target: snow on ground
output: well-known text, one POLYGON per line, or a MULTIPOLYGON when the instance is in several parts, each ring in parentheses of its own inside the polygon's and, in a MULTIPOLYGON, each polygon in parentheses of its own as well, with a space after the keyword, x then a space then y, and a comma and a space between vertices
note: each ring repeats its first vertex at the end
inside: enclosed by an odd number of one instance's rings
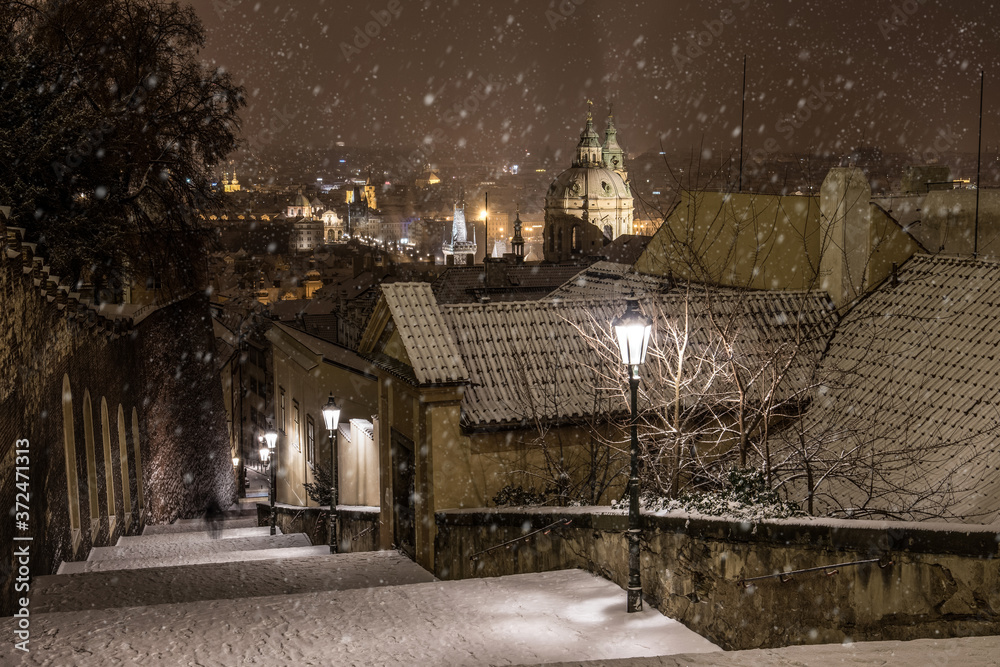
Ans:
POLYGON ((38 577, 32 581, 31 612, 39 613, 142 606, 203 600, 230 599, 420 583, 435 581, 433 576, 408 558, 394 551, 382 551, 316 556, 291 559, 217 563, 38 577))
POLYGON ((88 557, 88 561, 165 558, 231 551, 244 551, 288 547, 311 546, 311 542, 306 535, 299 533, 287 535, 269 535, 265 531, 264 535, 215 540, 208 538, 189 543, 164 542, 157 540, 142 541, 120 546, 92 548, 88 557))
MULTIPOLYGON (((171 524, 166 524, 146 525, 143 531, 143 536, 163 534, 170 534, 190 532, 201 532, 209 530, 210 524, 201 519, 196 519, 192 520, 179 520, 171 524)), ((256 516, 252 517, 227 518, 224 523, 226 529, 235 528, 243 528, 256 527, 258 523, 256 516)))
MULTIPOLYGON (((63 562, 58 569, 58 575, 91 572, 101 572, 197 564, 202 563, 218 563, 243 561, 293 558, 325 555, 329 555, 329 546, 304 546, 281 548, 264 548, 248 551, 218 551, 203 553, 180 554, 167 557, 120 559, 89 561, 63 562)), ((309 543, 305 537, 305 544, 309 543)))
POLYGON ((278 596, 33 615, 31 653, 20 657, 22 665, 106 665, 111 657, 125 664, 226 666, 235 665, 468 665, 536 663, 716 651, 717 647, 678 623, 649 608, 639 614, 625 614, 625 593, 615 584, 577 569, 547 573, 278 596))
POLYGON ((896 665, 910 667, 996 667, 1000 662, 1000 636, 946 639, 924 639, 905 642, 895 641, 868 642, 843 645, 837 644, 815 645, 719 653, 689 654, 660 657, 549 663, 546 667, 743 667, 810 667, 879 666, 896 665))
MULTIPOLYGON (((221 522, 213 531, 209 525, 202 531, 193 530, 181 532, 150 534, 145 534, 133 536, 123 536, 119 538, 115 546, 121 547, 139 544, 174 543, 178 544, 200 542, 206 539, 229 539, 243 537, 260 537, 269 535, 269 526, 230 527, 229 522, 221 522)), ((280 535, 280 529, 276 529, 280 535)))

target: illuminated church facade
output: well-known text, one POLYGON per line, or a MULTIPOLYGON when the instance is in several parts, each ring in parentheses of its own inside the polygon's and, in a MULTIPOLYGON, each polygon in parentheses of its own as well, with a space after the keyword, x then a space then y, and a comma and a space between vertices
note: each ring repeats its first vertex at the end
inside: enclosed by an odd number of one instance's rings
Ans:
POLYGON ((564 262, 594 254, 606 243, 624 234, 631 234, 633 229, 633 199, 625 162, 625 154, 619 143, 612 113, 608 114, 603 142, 594 128, 591 113, 588 109, 585 127, 581 135, 571 167, 557 176, 548 189, 545 200, 544 259, 549 262, 564 262))

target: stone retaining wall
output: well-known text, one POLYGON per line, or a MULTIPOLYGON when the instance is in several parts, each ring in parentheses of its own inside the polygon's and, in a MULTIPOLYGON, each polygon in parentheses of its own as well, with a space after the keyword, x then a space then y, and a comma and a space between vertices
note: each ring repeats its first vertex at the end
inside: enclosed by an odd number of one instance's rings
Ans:
MULTIPOLYGON (((838 520, 772 520, 756 524, 673 513, 643 516, 642 584, 646 601, 729 651, 800 644, 1000 634, 1000 527, 838 520), (776 577, 744 585, 744 578, 873 558, 882 562, 840 567, 835 575, 822 571, 796 575, 784 581, 776 577)), ((436 514, 435 575, 442 579, 493 576, 580 567, 625 586, 627 579, 626 515, 604 508, 532 508, 446 511, 436 514), (571 523, 522 539, 525 535, 563 519, 571 523), (477 555, 480 551, 511 540, 515 543, 477 555)), ((623 591, 620 610, 626 609, 623 591)))
MULTIPOLYGON (((339 552, 346 553, 379 550, 379 508, 363 506, 338 506, 339 516, 338 532, 339 536, 339 552)), ((278 503, 276 507, 276 525, 285 534, 304 532, 315 545, 328 544, 329 537, 327 513, 329 507, 304 507, 278 503)), ((257 503, 258 526, 269 526, 269 504, 263 501, 257 503)))
MULTIPOLYGON (((101 310, 54 275, 35 245, 24 242, 22 228, 9 227, 0 213, 0 468, 0 503, 13 511, 16 491, 31 494, 27 533, 31 536, 30 576, 54 574, 61 562, 86 560, 91 548, 114 545, 120 536, 140 534, 145 523, 162 523, 199 514, 213 500, 225 506, 237 497, 229 455, 221 390, 214 362, 214 340, 206 296, 200 293, 158 309, 148 308, 142 321, 101 310), (15 444, 19 440, 29 441, 28 487, 17 489, 15 444), (64 422, 64 398, 72 416, 72 430, 64 422), (71 526, 71 515, 80 517, 79 530, 71 526), (76 479, 76 502, 71 504, 74 472, 76 479), (92 435, 93 453, 87 451, 88 433, 92 435), (90 414, 85 416, 86 395, 90 395, 90 414), (76 448, 65 446, 70 431, 76 448)), ((0 616, 14 613, 14 515, 0 525, 0 616)))

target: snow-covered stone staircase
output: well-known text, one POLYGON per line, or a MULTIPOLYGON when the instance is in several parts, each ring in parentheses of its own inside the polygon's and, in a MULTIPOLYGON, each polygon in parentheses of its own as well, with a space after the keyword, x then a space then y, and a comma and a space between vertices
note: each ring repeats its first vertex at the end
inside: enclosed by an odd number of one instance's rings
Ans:
POLYGON ((305 533, 283 535, 278 528, 272 537, 269 526, 256 526, 256 517, 246 516, 247 510, 229 511, 216 526, 201 519, 178 520, 172 524, 146 526, 142 535, 120 537, 114 547, 93 547, 86 561, 62 563, 56 575, 39 577, 33 583, 35 612, 59 612, 185 602, 197 600, 228 599, 434 581, 432 576, 413 562, 394 552, 379 552, 331 555, 327 545, 313 546, 305 533))
POLYGON ((604 659, 719 650, 716 646, 651 608, 639 614, 624 614, 624 592, 613 583, 578 570, 495 578, 441 582, 406 557, 391 551, 331 555, 327 546, 310 546, 304 534, 270 536, 268 529, 250 525, 238 511, 226 517, 219 531, 198 520, 147 528, 141 536, 121 538, 115 546, 93 549, 89 561, 63 564, 58 574, 32 580, 32 651, 19 657, 23 665, 100 665, 109 664, 175 665, 400 664, 410 665, 485 664, 534 664, 564 660, 604 659))

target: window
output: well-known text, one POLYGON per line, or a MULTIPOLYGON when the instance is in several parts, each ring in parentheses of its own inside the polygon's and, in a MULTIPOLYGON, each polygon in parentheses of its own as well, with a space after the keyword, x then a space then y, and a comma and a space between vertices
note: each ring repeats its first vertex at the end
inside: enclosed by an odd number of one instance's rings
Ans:
POLYGON ((300 408, 297 400, 293 400, 293 421, 292 438, 297 450, 301 453, 302 447, 300 425, 300 408))
POLYGON ((311 463, 315 462, 315 425, 312 415, 307 415, 307 461, 311 463))
POLYGON ((286 400, 284 387, 279 387, 280 399, 279 425, 278 426, 282 433, 286 433, 286 400))
POLYGON ((581 250, 580 227, 573 225, 571 232, 571 247, 573 251, 579 252, 581 250))

